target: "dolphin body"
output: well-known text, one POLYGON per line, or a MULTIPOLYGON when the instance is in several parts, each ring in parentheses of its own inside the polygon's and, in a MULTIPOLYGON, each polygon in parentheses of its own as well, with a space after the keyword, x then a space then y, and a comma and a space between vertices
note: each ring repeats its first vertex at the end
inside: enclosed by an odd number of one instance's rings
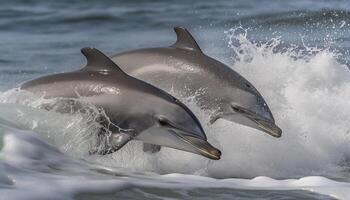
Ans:
POLYGON ((168 47, 139 49, 121 53, 111 56, 112 60, 121 67, 127 73, 132 76, 140 79, 158 87, 174 95, 180 95, 183 97, 195 97, 199 106, 203 109, 214 111, 210 121, 212 123, 221 118, 263 131, 275 137, 281 137, 282 130, 275 123, 274 118, 267 104, 262 96, 253 85, 239 74, 224 64, 212 58, 205 55, 189 32, 185 29, 180 27, 175 27, 174 29, 177 35, 177 41, 172 45, 168 47))
POLYGON ((76 99, 80 98, 89 103, 103 109, 113 126, 106 127, 111 133, 108 139, 109 143, 106 149, 97 153, 104 154, 111 153, 118 150, 131 140, 134 139, 144 141, 144 151, 158 151, 162 145, 202 155, 208 158, 216 160, 220 159, 221 153, 220 151, 207 142, 206 136, 198 120, 190 110, 177 99, 165 92, 149 84, 128 75, 121 70, 117 65, 101 52, 96 49, 90 48, 83 48, 81 51, 87 59, 87 64, 81 70, 46 76, 22 84, 20 88, 41 96, 45 98, 62 98, 76 99))

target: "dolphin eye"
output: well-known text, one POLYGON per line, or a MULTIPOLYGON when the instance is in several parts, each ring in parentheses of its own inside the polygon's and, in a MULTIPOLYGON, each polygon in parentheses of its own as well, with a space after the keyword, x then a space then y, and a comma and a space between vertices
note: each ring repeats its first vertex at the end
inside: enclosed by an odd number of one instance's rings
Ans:
POLYGON ((232 109, 236 112, 238 112, 241 111, 237 108, 232 106, 232 109))
POLYGON ((251 84, 245 83, 246 87, 251 88, 253 87, 250 85, 251 84))
POLYGON ((158 120, 158 121, 161 126, 169 126, 169 123, 167 119, 162 117, 161 116, 158 120))
POLYGON ((231 105, 232 110, 237 113, 243 113, 245 112, 241 109, 233 105, 231 105))

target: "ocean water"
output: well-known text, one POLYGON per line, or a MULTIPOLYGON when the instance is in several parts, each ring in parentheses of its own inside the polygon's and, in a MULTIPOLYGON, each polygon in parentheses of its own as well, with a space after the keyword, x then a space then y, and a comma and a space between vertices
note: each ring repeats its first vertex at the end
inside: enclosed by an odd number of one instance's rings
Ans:
POLYGON ((0 190, 0 199, 8 200, 29 199, 68 199, 83 200, 104 199, 260 199, 273 200, 300 199, 350 199, 350 83, 349 60, 350 36, 350 1, 305 0, 281 1, 258 0, 178 1, 142 0, 129 1, 65 0, 60 1, 28 0, 2 0, 0 8, 0 190), (250 128, 220 120, 212 125, 205 124, 209 116, 198 108, 192 98, 182 99, 200 119, 211 143, 223 151, 222 160, 214 161, 192 154, 164 147, 158 154, 143 153, 141 143, 133 141, 114 154, 103 156, 89 155, 88 151, 95 142, 95 134, 99 126, 94 120, 99 114, 92 106, 87 113, 63 114, 40 109, 40 104, 47 101, 16 89, 20 83, 47 74, 76 70, 85 62, 79 48, 88 46, 95 47, 109 54, 142 47, 165 46, 172 44, 176 38, 172 28, 179 25, 188 28, 206 54, 225 63, 248 79, 260 92, 268 103, 278 124, 283 130, 283 136, 277 139, 250 128))

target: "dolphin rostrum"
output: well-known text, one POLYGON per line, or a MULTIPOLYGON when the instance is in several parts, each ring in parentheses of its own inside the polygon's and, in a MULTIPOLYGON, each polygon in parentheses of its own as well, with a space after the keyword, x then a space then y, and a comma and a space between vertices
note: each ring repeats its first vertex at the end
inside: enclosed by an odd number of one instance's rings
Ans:
POLYGON ((220 159, 221 153, 220 151, 207 142, 207 138, 199 121, 194 115, 185 105, 175 98, 167 93, 149 84, 130 76, 125 73, 111 60, 101 52, 93 48, 83 48, 81 51, 87 60, 87 64, 81 70, 70 72, 46 76, 27 82, 21 85, 21 89, 28 91, 46 98, 59 98, 80 99, 97 107, 103 110, 113 126, 108 126, 109 132, 113 133, 108 138, 109 143, 104 151, 97 152, 101 154, 111 153, 117 151, 132 139, 140 140, 144 142, 144 151, 158 151, 162 145, 202 155, 208 158, 216 160, 220 159))
POLYGON ((180 27, 175 27, 174 29, 177 35, 177 41, 169 47, 139 49, 127 52, 117 54, 111 57, 114 62, 120 66, 128 74, 158 87, 174 95, 179 95, 183 97, 195 97, 200 108, 213 111, 210 122, 212 123, 221 118, 257 129, 265 132, 275 137, 281 137, 282 130, 275 123, 274 118, 267 104, 262 96, 253 85, 239 74, 229 67, 214 59, 205 55, 189 32, 185 29, 180 27))

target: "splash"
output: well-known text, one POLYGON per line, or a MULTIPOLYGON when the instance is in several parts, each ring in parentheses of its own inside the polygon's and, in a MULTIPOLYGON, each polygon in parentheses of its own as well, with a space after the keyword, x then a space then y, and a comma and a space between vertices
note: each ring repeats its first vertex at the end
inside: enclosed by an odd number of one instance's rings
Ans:
POLYGON ((58 147, 62 151, 77 156, 82 156, 88 154, 88 150, 92 148, 96 142, 96 133, 102 126, 97 122, 101 115, 103 115, 97 108, 80 101, 81 107, 77 112, 73 112, 72 102, 67 99, 63 102, 69 102, 68 106, 64 109, 70 109, 72 112, 65 112, 67 113, 58 112, 59 106, 57 105, 58 99, 46 99, 34 96, 28 92, 16 89, 13 89, 0 94, 0 108, 1 114, 0 118, 3 123, 2 124, 10 125, 14 127, 26 130, 31 130, 36 132, 52 144, 58 147), (53 108, 49 111, 44 108, 50 107, 53 108))

